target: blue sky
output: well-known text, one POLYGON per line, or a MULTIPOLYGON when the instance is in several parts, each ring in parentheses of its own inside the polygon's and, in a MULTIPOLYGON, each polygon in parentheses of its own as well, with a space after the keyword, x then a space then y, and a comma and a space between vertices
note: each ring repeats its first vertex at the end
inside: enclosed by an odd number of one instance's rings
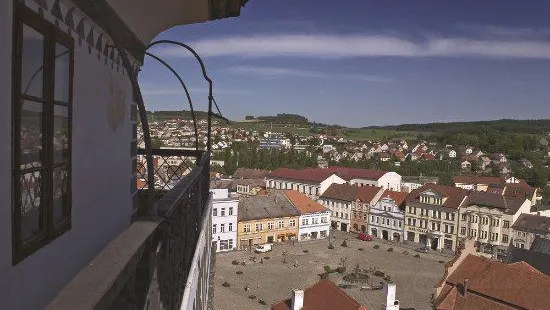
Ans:
MULTIPOLYGON (((358 127, 373 125, 495 119, 505 118, 526 119, 550 118, 550 1, 461 1, 273 0, 250 0, 240 17, 200 24, 175 27, 161 34, 158 38, 182 41, 194 47, 204 57, 207 69, 214 81, 214 94, 223 114, 232 119, 243 119, 245 115, 273 115, 277 113, 294 113, 306 116, 313 121, 358 127)), ((184 94, 169 71, 147 58, 139 79, 148 108, 152 110, 174 110, 189 109, 184 94)), ((199 68, 184 50, 168 47, 156 47, 151 50, 173 65, 188 85, 196 106, 204 110, 207 104, 207 84, 202 81, 199 68)))

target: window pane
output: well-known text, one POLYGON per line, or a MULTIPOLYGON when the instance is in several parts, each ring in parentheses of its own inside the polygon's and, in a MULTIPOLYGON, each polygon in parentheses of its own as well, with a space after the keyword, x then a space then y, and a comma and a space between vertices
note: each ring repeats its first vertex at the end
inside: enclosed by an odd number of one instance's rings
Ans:
POLYGON ((30 95, 41 98, 43 94, 43 85, 44 43, 44 39, 43 35, 28 26, 24 25, 23 29, 22 56, 22 71, 21 90, 22 94, 30 95))
POLYGON ((62 162, 66 162, 68 158, 68 153, 69 149, 68 145, 69 139, 69 127, 68 106, 54 105, 54 132, 53 136, 54 154, 54 159, 56 163, 62 162))
POLYGON ((24 169, 34 167, 39 167, 43 164, 41 163, 42 139, 42 119, 43 107, 42 103, 23 100, 21 107, 21 120, 20 143, 20 149, 21 157, 20 159, 21 169, 24 169))
POLYGON ((39 232, 44 226, 42 190, 42 171, 34 171, 36 172, 23 173, 20 177, 20 184, 21 198, 20 202, 21 226, 21 236, 22 240, 25 240, 39 232))
POLYGON ((70 201, 69 192, 69 186, 68 171, 66 166, 54 168, 53 177, 53 214, 54 222, 58 223, 67 218, 70 201))
POLYGON ((59 101, 68 102, 69 100, 69 61, 69 53, 68 49, 64 46, 56 42, 56 49, 55 53, 56 57, 55 62, 55 79, 54 100, 59 101))

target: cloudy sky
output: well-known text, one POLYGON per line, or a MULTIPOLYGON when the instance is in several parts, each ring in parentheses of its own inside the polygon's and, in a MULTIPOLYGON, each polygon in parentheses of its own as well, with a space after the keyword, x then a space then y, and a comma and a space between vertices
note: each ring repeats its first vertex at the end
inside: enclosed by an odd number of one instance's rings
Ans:
MULTIPOLYGON (((214 94, 223 114, 232 119, 243 119, 245 115, 273 115, 277 113, 296 113, 318 122, 355 126, 510 118, 523 119, 550 118, 550 1, 463 0, 455 1, 280 0, 251 0, 243 10, 240 17, 201 24, 176 27, 161 34, 157 39, 170 39, 184 42, 192 46, 204 57, 207 69, 214 81, 214 94)), ((177 81, 169 72, 148 58, 140 76, 142 89, 149 110, 175 110, 188 109, 186 98, 177 81)), ((160 46, 150 50, 174 66, 188 85, 196 106, 200 109, 206 109, 207 87, 194 60, 182 49, 160 46)))

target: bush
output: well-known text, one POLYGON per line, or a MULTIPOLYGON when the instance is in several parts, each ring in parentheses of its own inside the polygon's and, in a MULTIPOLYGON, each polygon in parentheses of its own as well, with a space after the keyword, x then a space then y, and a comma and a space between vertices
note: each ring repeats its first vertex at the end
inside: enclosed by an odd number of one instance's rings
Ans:
POLYGON ((264 259, 267 260, 271 258, 269 256, 265 256, 264 259))
POLYGON ((363 251, 365 249, 361 248, 358 248, 359 251, 363 251))
POLYGON ((266 302, 263 300, 258 300, 258 303, 262 305, 266 305, 266 302))
POLYGON ((377 244, 372 247, 375 249, 379 249, 379 244, 378 246, 377 244))
POLYGON ((409 252, 405 250, 406 251, 401 252, 405 255, 409 255, 409 252))
POLYGON ((346 271, 346 267, 339 267, 335 270, 339 273, 344 273, 346 271))
POLYGON ((224 287, 230 287, 230 284, 226 281, 221 285, 224 287))
POLYGON ((325 265, 324 268, 325 273, 327 273, 327 274, 332 272, 332 268, 328 265, 325 265))
POLYGON ((332 243, 329 243, 328 249, 334 249, 334 245, 333 247, 332 243))
POLYGON ((387 249, 388 252, 392 252, 395 250, 391 247, 387 249))
POLYGON ((391 277, 388 275, 387 275, 383 277, 384 280, 388 282, 392 281, 391 280, 391 277))
POLYGON ((341 245, 343 247, 347 247, 347 244, 346 240, 344 240, 341 245))
POLYGON ((321 273, 323 274, 319 274, 321 280, 328 280, 329 278, 329 274, 327 273, 321 273))
POLYGON ((233 260, 232 263, 232 265, 239 265, 239 262, 237 260, 233 260))
POLYGON ((253 300, 257 298, 256 295, 250 295, 248 298, 253 300))
POLYGON ((246 264, 244 261, 240 264, 243 266, 247 265, 246 264))
POLYGON ((439 263, 442 264, 445 262, 443 260, 439 260, 439 263))
POLYGON ((241 271, 236 271, 236 274, 240 275, 244 273, 241 271))
POLYGON ((308 253, 310 252, 306 249, 302 251, 304 252, 302 253, 308 253))
POLYGON ((374 272, 374 276, 380 277, 384 277, 384 275, 385 275, 383 271, 377 270, 374 272))
POLYGON ((415 254, 414 257, 419 258, 420 258, 420 254, 415 254))

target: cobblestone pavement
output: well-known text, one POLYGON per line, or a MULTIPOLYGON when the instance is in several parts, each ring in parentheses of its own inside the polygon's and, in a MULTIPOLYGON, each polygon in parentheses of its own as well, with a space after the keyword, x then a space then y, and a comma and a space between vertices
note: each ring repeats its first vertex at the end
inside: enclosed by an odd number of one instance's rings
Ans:
MULTIPOLYGON (((331 239, 335 249, 328 249, 329 240, 304 241, 294 245, 275 243, 273 251, 262 254, 240 251, 236 251, 216 254, 216 261, 214 283, 214 310, 269 309, 271 304, 290 297, 292 289, 304 289, 317 282, 326 264, 336 269, 344 259, 349 272, 358 264, 363 269, 376 268, 390 276, 397 286, 397 299, 400 300, 401 309, 431 310, 430 300, 434 287, 444 273, 444 263, 451 258, 437 253, 420 254, 420 258, 414 258, 415 252, 410 249, 415 245, 400 246, 386 244, 378 240, 367 242, 356 240, 355 235, 337 231, 331 231, 331 239), (233 260, 245 262, 245 266, 232 264, 233 260), (342 242, 347 239, 348 247, 341 247, 342 242), (287 252, 286 263, 283 263, 283 252, 287 252), (221 286, 224 282, 228 282, 230 287, 221 286), (386 251, 389 247, 393 247, 393 252, 386 251), (256 262, 251 261, 250 257, 256 257, 256 262), (259 304, 260 300, 265 301, 266 305, 259 304), (253 294, 256 299, 249 299, 253 294), (379 249, 372 248, 377 244, 379 249), (248 291, 244 290, 248 283, 248 291), (409 251, 407 256, 403 251, 409 251), (297 261, 298 267, 293 266, 297 261), (242 274, 235 273, 242 270, 242 274)), ((386 299, 382 291, 361 291, 356 288, 343 290, 369 309, 379 309, 386 299)), ((343 275, 333 272, 329 278, 339 285, 343 275)), ((373 277, 375 285, 384 279, 373 277)))

